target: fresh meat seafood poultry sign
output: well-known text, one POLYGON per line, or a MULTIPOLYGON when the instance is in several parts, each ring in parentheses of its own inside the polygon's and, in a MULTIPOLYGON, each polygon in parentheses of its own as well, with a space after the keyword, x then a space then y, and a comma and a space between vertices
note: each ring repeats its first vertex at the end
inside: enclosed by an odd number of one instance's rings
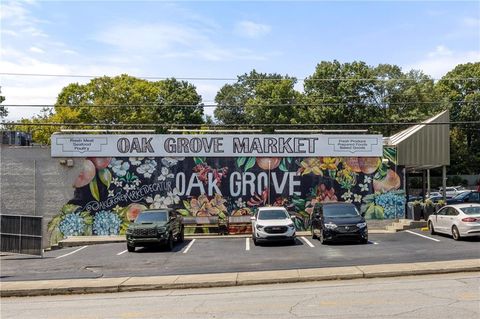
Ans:
POLYGON ((91 157, 114 156, 140 156, 161 157, 176 156, 227 157, 250 156, 271 157, 286 156, 295 157, 318 156, 348 156, 377 157, 382 156, 382 135, 376 135, 271 135, 66 135, 54 134, 52 138, 51 157, 91 157))

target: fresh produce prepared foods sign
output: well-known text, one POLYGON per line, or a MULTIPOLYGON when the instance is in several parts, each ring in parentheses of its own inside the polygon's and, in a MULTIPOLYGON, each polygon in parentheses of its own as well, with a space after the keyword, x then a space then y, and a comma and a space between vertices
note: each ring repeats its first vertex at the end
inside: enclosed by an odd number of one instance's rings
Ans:
POLYGON ((75 157, 136 156, 159 157, 185 156, 200 157, 229 157, 250 156, 271 157, 286 156, 295 157, 318 156, 345 156, 378 157, 382 156, 382 135, 251 135, 67 135, 53 134, 51 140, 51 157, 75 157))

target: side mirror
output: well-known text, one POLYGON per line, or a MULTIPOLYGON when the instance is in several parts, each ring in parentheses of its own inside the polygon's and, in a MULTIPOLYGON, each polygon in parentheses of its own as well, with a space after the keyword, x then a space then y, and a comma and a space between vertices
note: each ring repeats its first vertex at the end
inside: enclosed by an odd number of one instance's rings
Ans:
POLYGON ((296 219, 296 216, 295 215, 291 215, 290 217, 292 220, 296 219))
POLYGON ((251 216, 250 219, 251 221, 255 221, 257 219, 253 216, 251 216))
POLYGON ((361 215, 363 217, 365 217, 366 213, 364 212, 362 212, 361 215))

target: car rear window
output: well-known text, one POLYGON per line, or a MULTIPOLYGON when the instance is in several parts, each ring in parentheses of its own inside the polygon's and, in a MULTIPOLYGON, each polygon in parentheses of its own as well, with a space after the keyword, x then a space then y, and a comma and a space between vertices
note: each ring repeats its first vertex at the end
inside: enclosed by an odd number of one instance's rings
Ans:
POLYGON ((464 213, 468 215, 480 215, 480 206, 476 206, 472 207, 468 207, 460 208, 460 210, 464 213))
POLYGON ((268 220, 275 219, 273 220, 284 219, 289 218, 288 214, 286 211, 278 210, 263 210, 258 213, 258 219, 263 220, 268 220))
POLYGON ((135 223, 139 223, 158 222, 167 221, 168 219, 168 212, 166 211, 159 211, 157 212, 152 212, 140 213, 135 221, 135 223))
POLYGON ((329 217, 354 217, 359 216, 359 214, 357 210, 354 206, 340 205, 335 205, 327 206, 326 204, 323 208, 324 216, 329 217))

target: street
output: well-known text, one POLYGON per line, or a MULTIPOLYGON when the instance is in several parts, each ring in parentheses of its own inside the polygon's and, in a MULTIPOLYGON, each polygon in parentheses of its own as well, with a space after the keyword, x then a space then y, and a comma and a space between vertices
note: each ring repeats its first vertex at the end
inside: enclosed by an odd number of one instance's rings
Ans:
POLYGON ((343 243, 323 245, 309 236, 298 236, 295 245, 279 243, 270 243, 260 246, 255 246, 250 238, 187 239, 184 243, 176 245, 171 253, 160 248, 139 248, 133 253, 126 252, 126 245, 121 243, 74 247, 46 252, 44 258, 16 255, 4 256, 0 259, 2 268, 1 281, 15 281, 26 280, 111 277, 175 275, 255 271, 348 266, 380 264, 405 263, 455 260, 480 258, 479 237, 455 242, 451 237, 440 235, 433 235, 417 230, 413 231, 388 234, 371 234, 369 244, 343 243))
POLYGON ((410 318, 434 319, 447 318, 478 319, 480 315, 480 280, 479 273, 459 273, 454 274, 374 279, 365 279, 288 284, 266 285, 220 288, 154 291, 88 295, 73 295, 19 298, 1 298, 1 315, 2 319, 25 318, 71 319, 92 318, 256 318, 410 318))

